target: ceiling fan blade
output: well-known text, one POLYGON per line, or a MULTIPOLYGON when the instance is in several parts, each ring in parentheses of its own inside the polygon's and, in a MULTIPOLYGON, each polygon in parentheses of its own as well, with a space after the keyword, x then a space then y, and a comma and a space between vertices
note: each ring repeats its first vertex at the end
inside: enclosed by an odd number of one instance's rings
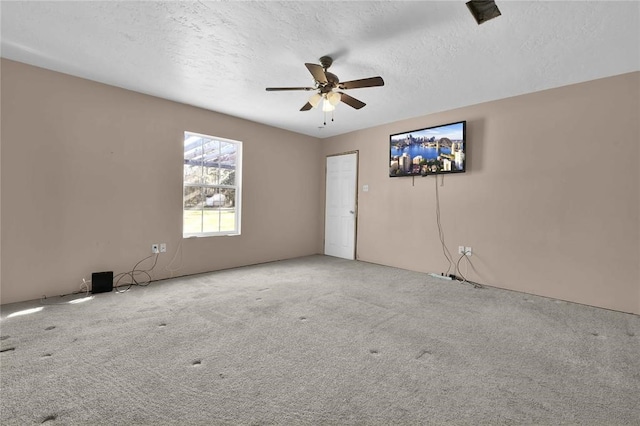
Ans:
POLYGON ((304 90, 306 91, 315 90, 315 88, 309 87, 280 87, 272 88, 274 87, 270 87, 266 88, 266 91, 293 91, 304 90))
POLYGON ((339 83, 339 89, 349 89, 371 87, 384 86, 384 80, 379 76, 374 77, 357 80, 342 82, 339 83))
POLYGON ((348 95, 347 94, 342 92, 338 92, 341 96, 341 101, 352 107, 356 109, 360 109, 366 105, 365 103, 348 95))
POLYGON ((323 67, 321 65, 309 63, 305 63, 305 65, 316 81, 321 84, 326 84, 328 81, 325 74, 323 67))
POLYGON ((302 111, 307 111, 313 108, 313 106, 308 102, 299 110, 302 111))

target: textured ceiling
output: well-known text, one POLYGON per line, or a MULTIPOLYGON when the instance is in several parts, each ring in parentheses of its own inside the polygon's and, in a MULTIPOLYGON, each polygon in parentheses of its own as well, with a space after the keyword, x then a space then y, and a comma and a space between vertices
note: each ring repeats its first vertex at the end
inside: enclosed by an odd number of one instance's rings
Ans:
POLYGON ((1 55, 6 58, 314 136, 327 137, 406 118, 623 73, 640 70, 640 2, 585 1, 524 2, 496 1, 503 15, 478 26, 462 0, 438 2, 312 2, 108 1, 69 2, 1 1, 1 55), (265 92, 266 87, 314 85, 304 62, 318 63, 323 54, 335 57, 331 71, 344 81, 381 75, 386 86, 348 90, 348 94, 368 104, 359 111, 340 103, 335 112, 335 121, 323 126, 323 113, 317 109, 300 112, 312 92, 265 92))

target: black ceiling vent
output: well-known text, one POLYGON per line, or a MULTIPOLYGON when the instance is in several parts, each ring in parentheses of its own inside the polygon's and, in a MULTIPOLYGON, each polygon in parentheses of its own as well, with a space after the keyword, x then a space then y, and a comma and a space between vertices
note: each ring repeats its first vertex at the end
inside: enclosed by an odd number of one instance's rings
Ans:
POLYGON ((501 16, 501 13, 493 0, 472 0, 465 3, 478 24, 481 24, 491 19, 501 16))

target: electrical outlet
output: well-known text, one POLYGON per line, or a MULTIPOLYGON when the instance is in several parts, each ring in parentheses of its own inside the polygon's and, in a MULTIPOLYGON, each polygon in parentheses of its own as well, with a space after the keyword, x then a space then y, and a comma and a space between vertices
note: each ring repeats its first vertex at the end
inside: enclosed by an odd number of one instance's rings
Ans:
POLYGON ((465 247, 463 246, 459 246, 458 249, 458 254, 463 255, 461 254, 465 254, 465 247))
POLYGON ((152 253, 154 254, 159 253, 159 248, 158 244, 152 244, 151 249, 152 253))
POLYGON ((161 243, 160 246, 160 253, 165 253, 167 250, 166 243, 161 243))
POLYGON ((465 255, 469 257, 473 256, 472 255, 472 247, 465 247, 465 255))

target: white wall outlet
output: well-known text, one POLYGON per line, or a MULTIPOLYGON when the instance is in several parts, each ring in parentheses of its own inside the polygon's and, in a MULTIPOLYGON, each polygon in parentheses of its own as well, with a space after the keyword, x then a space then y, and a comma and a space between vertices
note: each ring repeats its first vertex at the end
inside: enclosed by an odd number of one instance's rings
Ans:
POLYGON ((167 250, 166 243, 161 243, 160 246, 160 253, 165 253, 167 250))
POLYGON ((469 257, 473 256, 472 255, 472 247, 465 247, 465 255, 469 257))
POLYGON ((363 192, 368 192, 369 190, 369 185, 365 185, 367 184, 363 185, 362 190, 363 188, 363 192))
POLYGON ((159 253, 159 248, 158 244, 152 244, 151 246, 151 250, 153 254, 159 253))
POLYGON ((459 246, 458 249, 458 254, 463 255, 461 254, 465 254, 465 247, 463 246, 459 246))

